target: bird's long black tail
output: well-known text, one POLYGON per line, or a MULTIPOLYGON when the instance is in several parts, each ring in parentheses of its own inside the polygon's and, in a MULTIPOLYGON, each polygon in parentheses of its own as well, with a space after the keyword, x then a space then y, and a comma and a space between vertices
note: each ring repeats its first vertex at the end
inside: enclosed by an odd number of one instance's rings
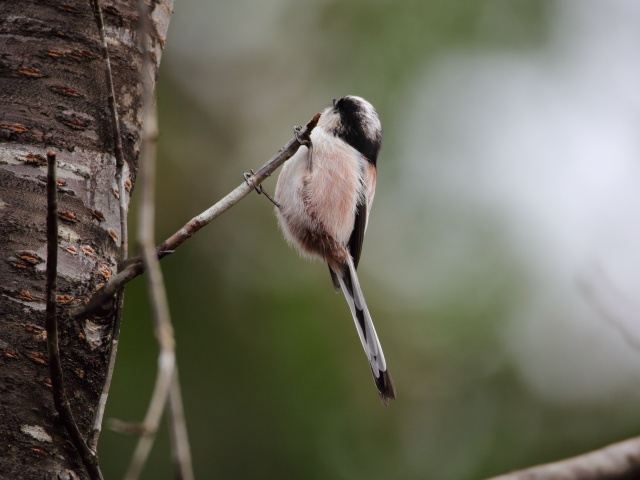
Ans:
POLYGON ((350 308, 360 339, 370 364, 375 383, 383 403, 386 406, 390 400, 396 398, 395 387, 387 369, 385 358, 362 292, 353 261, 350 256, 343 266, 342 271, 332 275, 334 282, 336 277, 343 291, 350 308))

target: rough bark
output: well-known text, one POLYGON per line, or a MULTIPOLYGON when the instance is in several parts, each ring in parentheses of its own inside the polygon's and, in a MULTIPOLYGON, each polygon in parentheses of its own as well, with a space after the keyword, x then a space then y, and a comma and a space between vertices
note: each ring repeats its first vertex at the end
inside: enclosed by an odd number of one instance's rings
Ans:
MULTIPOLYGON (((120 233, 119 194, 128 197, 134 184, 141 128, 140 88, 137 1, 101 0, 120 118, 126 164, 123 172, 129 188, 124 192, 118 191, 104 68, 98 31, 89 1, 57 0, 0 0, 0 462, 3 478, 86 478, 83 467, 55 413, 48 373, 46 335, 44 331, 46 237, 46 152, 53 149, 58 155, 59 231, 58 301, 59 305, 61 352, 67 390, 80 430, 88 435, 103 384, 115 303, 110 301, 88 318, 73 321, 64 317, 65 308, 81 301, 116 273, 120 233)), ((172 6, 172 0, 152 1, 154 68, 157 72, 172 6)))

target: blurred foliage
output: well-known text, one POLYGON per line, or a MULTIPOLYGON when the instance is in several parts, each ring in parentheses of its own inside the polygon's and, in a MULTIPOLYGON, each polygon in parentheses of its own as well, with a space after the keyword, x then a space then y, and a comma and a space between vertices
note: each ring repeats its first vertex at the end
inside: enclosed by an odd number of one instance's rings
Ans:
MULTIPOLYGON (((393 199, 394 179, 403 166, 397 119, 409 102, 404 94, 411 79, 432 57, 452 49, 480 50, 490 48, 531 49, 546 41, 550 2, 516 0, 350 1, 272 2, 279 14, 266 17, 268 35, 251 50, 233 50, 234 41, 250 33, 246 24, 271 4, 245 1, 213 7, 208 1, 177 2, 158 92, 160 128, 158 187, 158 241, 163 239, 242 182, 242 172, 258 167, 291 137, 291 125, 305 122, 334 96, 350 92, 372 99, 382 115, 386 133, 378 195, 361 264, 362 282, 398 391, 398 399, 387 408, 381 407, 344 298, 334 294, 325 265, 302 260, 282 241, 269 201, 253 193, 162 262, 176 332, 180 374, 197 478, 254 479, 289 478, 322 479, 475 479, 576 454, 634 434, 640 422, 633 398, 615 398, 606 404, 550 404, 526 386, 503 341, 504 320, 527 292, 527 279, 512 251, 498 239, 495 225, 483 218, 465 218, 464 245, 445 258, 440 250, 429 253, 433 262, 447 263, 447 288, 433 287, 441 279, 430 276, 431 262, 416 258, 415 268, 425 271, 424 297, 432 300, 416 304, 388 290, 368 265, 423 243, 443 244, 459 228, 447 209, 427 204, 415 222, 432 225, 431 239, 410 231, 397 238, 385 227, 404 211, 393 199), (192 57, 214 62, 209 65, 190 64, 171 43, 198 34, 202 37, 192 57), (227 24, 218 31, 205 30, 208 21, 196 17, 216 11, 240 23, 212 17, 212 26, 227 24)), ((156 372, 156 349, 143 277, 128 285, 120 350, 106 417, 135 421, 143 418, 156 372)), ((104 430, 99 452, 106 478, 119 478, 129 462, 135 439, 104 430)), ((167 431, 163 426, 143 479, 172 479, 167 431)), ((388 272, 399 281, 402 272, 388 272)))

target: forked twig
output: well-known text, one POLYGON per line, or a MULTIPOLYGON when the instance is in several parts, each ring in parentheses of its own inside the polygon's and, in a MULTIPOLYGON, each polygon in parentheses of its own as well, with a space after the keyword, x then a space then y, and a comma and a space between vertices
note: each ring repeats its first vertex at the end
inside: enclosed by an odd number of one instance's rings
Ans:
MULTIPOLYGON (((148 14, 145 2, 140 0, 139 5, 140 28, 138 32, 143 59, 141 71, 141 81, 143 88, 143 133, 141 147, 140 173, 138 181, 140 189, 138 239, 142 252, 143 263, 147 272, 147 282, 153 315, 154 331, 159 347, 158 368, 154 390, 142 428, 143 432, 139 439, 130 465, 125 476, 125 480, 137 480, 148 458, 167 400, 171 397, 169 404, 171 412, 170 417, 170 430, 186 437, 186 430, 178 382, 175 352, 175 343, 164 281, 158 258, 155 252, 154 232, 155 220, 155 193, 157 118, 153 100, 150 51, 149 47, 150 35, 148 14)), ((179 456, 173 455, 177 477, 183 480, 194 480, 190 451, 179 456)), ((188 448, 188 440, 180 446, 188 448)), ((174 453, 177 447, 172 445, 174 453)))
POLYGON ((147 273, 147 284, 153 316, 154 332, 159 346, 158 365, 156 380, 150 403, 141 428, 142 433, 139 439, 130 464, 124 480, 134 480, 139 478, 150 452, 167 400, 175 368, 175 344, 162 272, 155 252, 153 238, 155 209, 154 205, 155 165, 153 147, 157 133, 154 114, 149 109, 153 110, 153 105, 149 105, 145 98, 143 119, 144 123, 138 182, 139 193, 138 222, 138 231, 137 235, 147 273))

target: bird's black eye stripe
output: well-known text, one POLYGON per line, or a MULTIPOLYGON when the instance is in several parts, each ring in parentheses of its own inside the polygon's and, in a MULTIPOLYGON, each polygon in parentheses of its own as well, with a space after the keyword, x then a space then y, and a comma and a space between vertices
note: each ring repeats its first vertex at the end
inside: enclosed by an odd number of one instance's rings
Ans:
POLYGON ((362 154, 366 158, 375 165, 382 142, 382 137, 381 132, 376 132, 371 139, 371 133, 365 130, 364 125, 367 121, 366 114, 363 110, 359 102, 349 97, 341 97, 343 98, 333 100, 334 107, 339 115, 341 120, 339 124, 335 129, 333 133, 362 154))
POLYGON ((340 128, 335 131, 334 134, 342 139, 359 152, 373 164, 376 164, 378 154, 381 147, 381 138, 371 139, 366 135, 360 125, 358 129, 348 128, 340 128))

